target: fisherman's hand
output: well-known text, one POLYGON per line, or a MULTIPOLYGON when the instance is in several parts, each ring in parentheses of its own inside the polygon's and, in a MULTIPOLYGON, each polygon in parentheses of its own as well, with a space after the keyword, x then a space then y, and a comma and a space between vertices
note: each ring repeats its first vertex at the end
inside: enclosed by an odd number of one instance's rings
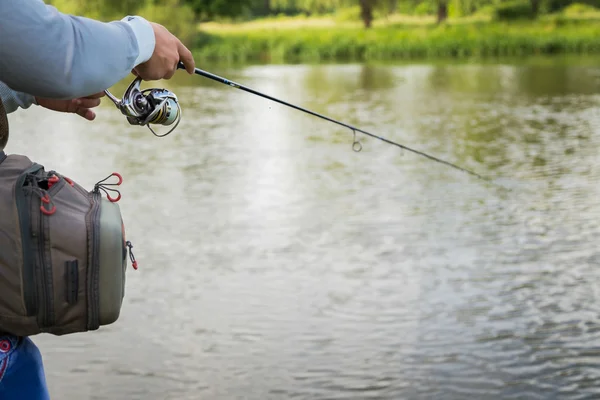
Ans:
POLYGON ((152 80, 169 79, 175 74, 179 61, 183 62, 188 73, 193 75, 195 67, 195 63, 192 53, 182 43, 179 39, 172 34, 163 26, 156 23, 150 22, 153 28, 155 36, 155 46, 153 54, 149 60, 137 66, 133 69, 132 73, 147 81, 152 80))
POLYGON ((51 110, 60 112, 71 113, 75 113, 90 121, 94 120, 96 116, 95 112, 91 108, 97 107, 101 102, 100 98, 104 96, 104 91, 90 96, 69 100, 62 100, 41 98, 37 97, 35 98, 38 105, 51 110))

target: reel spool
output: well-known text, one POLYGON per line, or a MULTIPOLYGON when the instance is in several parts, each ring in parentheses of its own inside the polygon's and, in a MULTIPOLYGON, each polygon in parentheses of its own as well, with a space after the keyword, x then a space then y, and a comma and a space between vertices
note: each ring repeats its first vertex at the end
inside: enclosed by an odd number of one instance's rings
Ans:
POLYGON ((163 137, 171 133, 178 125, 181 119, 182 112, 176 95, 167 89, 158 89, 156 88, 141 90, 140 86, 143 78, 137 77, 126 90, 121 100, 118 99, 107 90, 103 91, 110 98, 118 109, 126 116, 129 123, 133 125, 147 126, 154 135, 158 137, 163 137), (158 125, 169 126, 176 123, 166 134, 159 135, 152 129, 151 124, 158 125))

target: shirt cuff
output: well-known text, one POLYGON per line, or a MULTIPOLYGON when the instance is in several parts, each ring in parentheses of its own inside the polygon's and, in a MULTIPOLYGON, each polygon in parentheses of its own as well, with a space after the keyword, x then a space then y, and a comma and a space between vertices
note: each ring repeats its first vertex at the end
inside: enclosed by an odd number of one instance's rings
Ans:
POLYGON ((128 16, 120 20, 127 23, 133 30, 138 45, 139 53, 134 65, 137 66, 149 60, 153 54, 155 46, 155 38, 154 31, 150 23, 144 18, 137 16, 128 16))
POLYGON ((6 112, 7 113, 11 113, 17 110, 19 107, 25 109, 29 108, 33 104, 38 104, 35 100, 34 96, 24 93, 15 91, 2 82, 0 82, 0 99, 1 99, 6 112))

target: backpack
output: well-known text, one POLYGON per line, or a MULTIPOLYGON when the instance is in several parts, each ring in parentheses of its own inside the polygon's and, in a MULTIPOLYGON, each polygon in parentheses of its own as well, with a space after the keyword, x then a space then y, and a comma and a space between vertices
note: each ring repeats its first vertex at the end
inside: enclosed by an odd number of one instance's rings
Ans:
MULTIPOLYGON (((126 240, 122 216, 117 203, 121 196, 111 197, 108 186, 122 184, 122 177, 116 172, 99 181, 90 192, 71 179, 55 171, 46 171, 45 167, 22 155, 7 155, 0 147, 0 332, 21 336, 30 336, 42 333, 61 335, 96 330, 101 326, 112 324, 118 319, 125 293, 127 254, 135 270, 138 266, 132 251, 132 243, 126 240), (117 177, 118 183, 105 183, 111 177, 117 177)), ((0 120, 3 113, 0 100, 0 120)), ((0 125, 0 140, 3 137, 0 125)))

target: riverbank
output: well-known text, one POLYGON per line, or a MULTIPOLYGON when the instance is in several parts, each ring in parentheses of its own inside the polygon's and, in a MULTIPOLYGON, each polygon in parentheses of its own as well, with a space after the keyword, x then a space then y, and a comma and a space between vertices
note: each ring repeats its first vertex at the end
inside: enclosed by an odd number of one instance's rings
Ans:
POLYGON ((484 16, 450 20, 441 25, 436 25, 434 17, 418 17, 394 16, 375 22, 373 28, 366 30, 357 22, 339 22, 332 18, 274 18, 237 24, 214 23, 202 24, 193 44, 195 58, 200 61, 225 62, 308 62, 437 59, 441 58, 454 59, 561 54, 600 54, 600 12, 576 16, 560 14, 543 16, 534 21, 526 20, 507 22, 495 22, 484 16))

